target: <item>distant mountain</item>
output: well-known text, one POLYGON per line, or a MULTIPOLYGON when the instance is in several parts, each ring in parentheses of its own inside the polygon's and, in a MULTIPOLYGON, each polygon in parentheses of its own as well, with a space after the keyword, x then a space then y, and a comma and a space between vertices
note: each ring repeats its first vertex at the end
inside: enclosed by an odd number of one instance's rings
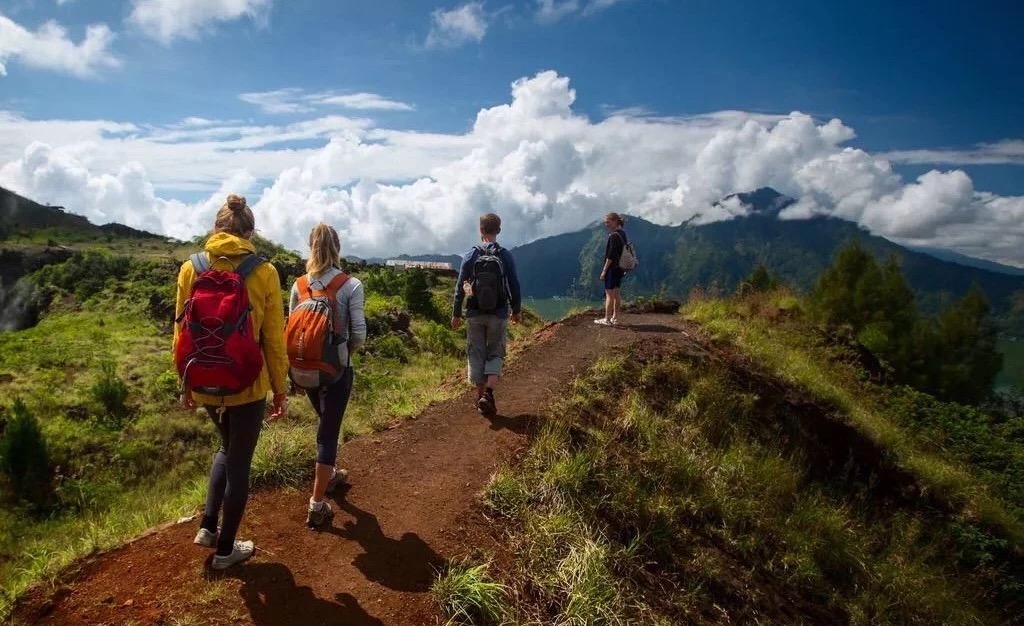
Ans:
MULTIPOLYGON (((663 294, 682 298, 695 286, 713 286, 731 293, 759 262, 764 264, 772 274, 803 290, 809 289, 825 267, 830 264, 837 250, 852 240, 859 240, 879 258, 897 255, 923 309, 934 312, 966 293, 975 282, 985 290, 997 314, 1009 313, 1013 293, 1024 290, 1024 277, 947 261, 906 248, 881 237, 871 235, 853 222, 827 217, 798 220, 777 220, 778 213, 794 201, 769 188, 734 196, 749 206, 749 216, 702 225, 659 226, 639 218, 628 218, 625 230, 637 248, 640 264, 624 285, 630 295, 663 294)), ((538 240, 513 250, 525 294, 537 298, 561 296, 600 298, 603 290, 597 279, 606 239, 605 229, 596 225, 583 230, 538 240)))
POLYGON ((119 224, 95 225, 82 216, 66 212, 63 207, 42 205, 0 186, 0 241, 16 238, 31 238, 50 237, 59 242, 75 242, 112 237, 127 239, 165 239, 164 237, 119 224))
POLYGON ((921 247, 909 247, 915 251, 921 252, 942 260, 955 263, 969 267, 984 269, 989 271, 1017 276, 1024 276, 1024 268, 1017 267, 968 256, 949 250, 939 248, 921 247))

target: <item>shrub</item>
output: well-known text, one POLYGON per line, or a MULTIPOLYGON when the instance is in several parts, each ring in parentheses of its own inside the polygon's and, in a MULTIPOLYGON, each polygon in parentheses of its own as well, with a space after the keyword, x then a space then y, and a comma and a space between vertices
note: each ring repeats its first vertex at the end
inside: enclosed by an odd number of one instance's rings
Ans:
POLYGON ((7 478, 14 496, 44 510, 50 503, 53 495, 49 456, 44 436, 36 418, 20 399, 15 401, 12 410, 12 416, 7 423, 0 441, 0 470, 7 478))
POLYGON ((440 315, 434 304, 426 271, 419 269, 408 270, 403 291, 403 298, 409 311, 414 314, 421 315, 429 319, 437 319, 440 315))
POLYGON ((409 358, 408 351, 401 339, 394 335, 387 335, 374 341, 372 347, 373 354, 379 358, 395 360, 404 363, 408 362, 409 358))
POLYGON ((439 323, 432 321, 427 321, 416 335, 420 343, 424 350, 440 355, 448 354, 453 355, 458 355, 461 350, 456 334, 447 327, 439 323))
POLYGON ((452 623, 473 624, 503 624, 509 614, 505 604, 508 593, 506 588, 499 583, 490 580, 487 574, 488 566, 484 564, 472 566, 467 563, 452 562, 432 587, 432 593, 452 623))
POLYGON ((108 361, 101 363, 99 379, 91 388, 91 394, 93 398, 106 412, 108 420, 113 417, 113 421, 118 422, 128 414, 128 408, 125 403, 129 395, 129 391, 127 386, 117 373, 115 363, 108 361))

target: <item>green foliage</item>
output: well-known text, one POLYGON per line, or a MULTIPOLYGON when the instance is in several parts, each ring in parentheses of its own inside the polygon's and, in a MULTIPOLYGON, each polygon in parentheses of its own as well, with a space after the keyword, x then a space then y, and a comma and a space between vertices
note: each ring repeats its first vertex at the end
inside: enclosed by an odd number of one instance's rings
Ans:
POLYGON ((368 269, 365 273, 361 274, 360 278, 363 283, 367 293, 378 294, 382 296, 402 296, 404 292, 406 283, 404 276, 399 272, 389 268, 381 266, 377 266, 368 269))
POLYGON ((0 472, 8 480, 13 496, 28 503, 38 510, 45 510, 52 502, 53 488, 52 474, 46 442, 38 421, 21 400, 17 399, 12 406, 11 414, 0 436, 0 472))
POLYGON ((897 380, 945 399, 968 403, 977 403, 989 395, 994 381, 1002 366, 995 330, 986 322, 989 306, 982 291, 976 286, 959 301, 935 319, 920 317, 912 293, 894 256, 881 265, 863 246, 854 242, 839 252, 833 265, 823 273, 812 291, 810 299, 812 313, 817 320, 833 329, 846 330, 873 353, 892 366, 897 380))
POLYGON ((92 397, 102 408, 106 413, 106 420, 118 425, 129 412, 126 402, 129 395, 129 389, 123 380, 119 377, 115 363, 105 360, 99 367, 99 377, 90 390, 92 397))
POLYGON ((421 347, 425 350, 435 354, 456 355, 461 354, 462 350, 459 339, 460 336, 449 327, 434 321, 427 321, 418 328, 416 335, 421 347))
POLYGON ((412 314, 421 316, 427 319, 439 319, 439 312, 434 304, 427 273, 420 269, 412 269, 405 272, 405 282, 402 295, 407 308, 412 314))
POLYGON ((374 356, 379 358, 392 360, 404 363, 409 362, 409 352, 404 342, 398 337, 394 335, 386 335, 373 341, 371 348, 374 356))
POLYGON ((465 562, 451 562, 432 586, 432 593, 449 620, 447 624, 498 625, 506 623, 510 612, 506 605, 507 599, 507 591, 504 586, 491 580, 488 575, 488 564, 472 565, 465 562))
POLYGON ((779 284, 776 278, 772 276, 764 264, 758 263, 752 272, 741 284, 741 290, 745 293, 762 293, 771 291, 777 289, 779 284))

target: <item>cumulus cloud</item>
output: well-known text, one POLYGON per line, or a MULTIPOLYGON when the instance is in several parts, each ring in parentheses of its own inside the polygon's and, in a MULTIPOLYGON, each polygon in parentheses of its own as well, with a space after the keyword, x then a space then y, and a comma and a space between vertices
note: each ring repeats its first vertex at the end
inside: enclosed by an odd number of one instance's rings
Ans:
POLYGON ((299 88, 284 88, 265 92, 242 93, 239 97, 242 101, 259 107, 263 112, 271 114, 288 114, 313 112, 318 107, 337 107, 351 110, 370 111, 414 111, 415 106, 370 92, 346 93, 324 92, 309 93, 299 88))
POLYGON ((196 39, 218 22, 234 21, 246 17, 257 20, 265 19, 271 7, 273 0, 132 0, 132 11, 128 20, 145 34, 166 44, 178 38, 196 39))
POLYGON ((470 2, 449 10, 437 9, 431 14, 431 27, 424 45, 429 49, 458 47, 471 42, 481 42, 485 35, 488 27, 488 21, 482 2, 470 2))
POLYGON ((94 24, 87 27, 84 38, 76 44, 70 37, 66 29, 55 21, 48 21, 35 31, 31 31, 0 13, 0 77, 7 74, 7 64, 13 59, 28 67, 66 73, 81 78, 93 77, 101 70, 120 67, 121 62, 110 49, 115 36, 106 24, 94 24))
POLYGON ((715 203, 729 194, 769 186, 800 200, 782 214, 786 220, 828 215, 854 220, 878 234, 913 244, 940 246, 995 260, 1024 263, 1024 197, 1005 197, 979 191, 965 172, 933 170, 909 182, 893 170, 888 160, 853 146, 855 132, 838 119, 820 120, 799 112, 776 116, 728 110, 695 116, 659 117, 622 110, 596 122, 574 110, 576 94, 567 77, 548 71, 513 82, 509 102, 481 110, 468 133, 432 134, 382 128, 369 119, 322 117, 290 125, 261 127, 192 121, 157 130, 107 122, 30 122, 0 115, 0 164, 11 141, 24 141, 0 172, 0 183, 45 201, 58 201, 75 210, 181 236, 204 230, 220 197, 234 187, 248 191, 262 232, 301 251, 311 226, 324 219, 342 230, 346 252, 362 256, 458 251, 476 241, 475 218, 490 210, 503 216, 503 240, 508 246, 583 227, 611 209, 668 224, 732 219, 749 209, 739 203, 715 203), (184 178, 211 198, 189 205, 161 197, 155 190, 184 178), (295 150, 274 147, 274 136, 321 137, 323 147, 295 150))

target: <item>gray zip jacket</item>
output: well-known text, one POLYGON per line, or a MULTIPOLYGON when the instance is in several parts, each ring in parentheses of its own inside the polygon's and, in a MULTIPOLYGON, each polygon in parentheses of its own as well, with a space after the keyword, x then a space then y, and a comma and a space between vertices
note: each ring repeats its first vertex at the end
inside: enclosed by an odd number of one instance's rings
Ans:
MULTIPOLYGON (((367 329, 364 311, 365 298, 363 285, 356 277, 350 277, 337 293, 337 303, 334 324, 335 331, 341 338, 342 342, 338 347, 341 364, 349 364, 350 348, 354 349, 364 344, 367 336, 367 329)), ((342 272, 339 268, 332 268, 320 275, 308 275, 311 286, 321 289, 342 272)), ((292 287, 290 297, 289 312, 293 312, 298 303, 300 296, 296 282, 292 287)))

